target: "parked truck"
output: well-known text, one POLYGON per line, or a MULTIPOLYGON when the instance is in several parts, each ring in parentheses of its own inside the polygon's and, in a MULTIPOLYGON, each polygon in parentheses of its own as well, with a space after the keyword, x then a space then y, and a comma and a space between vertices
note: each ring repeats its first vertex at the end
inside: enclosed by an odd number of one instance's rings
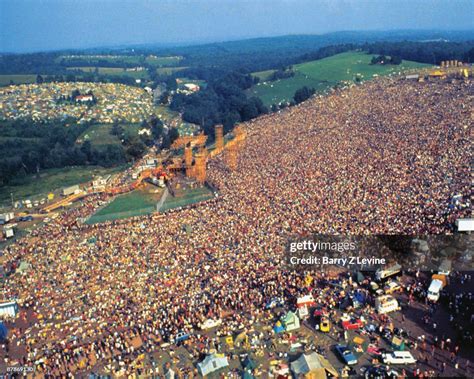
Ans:
POLYGON ((13 220, 14 220, 14 213, 12 212, 8 212, 6 213, 0 214, 0 225, 6 224, 7 223, 13 220))
POLYGON ((395 276, 401 274, 402 266, 397 263, 394 264, 384 269, 378 269, 375 274, 375 278, 379 281, 384 280, 393 276, 395 276))
POLYGON ((427 296, 427 298, 431 301, 435 302, 439 300, 440 294, 441 291, 444 286, 443 281, 436 278, 432 280, 428 289, 427 296))

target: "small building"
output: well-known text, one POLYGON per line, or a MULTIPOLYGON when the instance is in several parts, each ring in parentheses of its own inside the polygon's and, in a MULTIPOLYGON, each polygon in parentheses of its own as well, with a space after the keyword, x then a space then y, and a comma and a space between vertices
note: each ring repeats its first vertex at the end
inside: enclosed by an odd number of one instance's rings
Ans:
POLYGON ((196 84, 192 83, 187 83, 185 84, 184 85, 185 89, 192 92, 196 92, 200 90, 200 86, 196 84))
POLYGON ((92 94, 87 94, 85 95, 78 95, 75 99, 76 102, 87 102, 95 100, 92 94))
POLYGON ((405 79, 408 80, 418 80, 420 76, 417 74, 412 74, 410 75, 406 75, 405 79))
POLYGON ((446 73, 444 71, 438 70, 434 70, 429 73, 429 78, 438 79, 445 79, 446 77, 446 73))
POLYGON ((63 188, 62 193, 63 196, 68 196, 77 193, 79 191, 80 191, 79 185, 74 185, 69 187, 63 188))
POLYGON ((0 303, 0 317, 16 317, 17 314, 19 309, 16 301, 12 301, 8 302, 0 303))

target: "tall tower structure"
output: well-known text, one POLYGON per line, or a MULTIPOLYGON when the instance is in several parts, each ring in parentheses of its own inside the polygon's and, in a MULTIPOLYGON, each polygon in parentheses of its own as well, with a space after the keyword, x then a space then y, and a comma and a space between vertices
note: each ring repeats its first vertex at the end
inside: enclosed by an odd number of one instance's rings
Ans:
POLYGON ((207 150, 208 149, 204 148, 197 153, 196 152, 195 158, 194 175, 196 179, 200 184, 204 183, 206 179, 206 173, 207 155, 207 150))
POLYGON ((246 137, 246 132, 240 126, 236 126, 234 129, 233 134, 234 134, 234 138, 236 141, 237 142, 241 144, 245 139, 246 137))
POLYGON ((222 151, 224 147, 224 138, 223 127, 222 125, 218 125, 216 126, 215 127, 215 149, 219 151, 222 151))
POLYGON ((192 162, 193 164, 192 148, 190 143, 189 143, 185 146, 184 153, 184 157, 186 176, 189 177, 195 176, 193 174, 193 169, 192 162))
POLYGON ((225 151, 225 160, 228 167, 232 170, 236 170, 237 168, 239 155, 244 143, 246 136, 246 132, 240 126, 236 126, 233 131, 234 139, 227 143, 225 151))

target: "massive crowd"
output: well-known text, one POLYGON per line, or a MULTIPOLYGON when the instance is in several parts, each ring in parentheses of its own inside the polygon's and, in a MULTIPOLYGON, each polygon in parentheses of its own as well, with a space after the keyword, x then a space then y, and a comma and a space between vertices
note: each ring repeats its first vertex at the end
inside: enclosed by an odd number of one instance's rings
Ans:
POLYGON ((53 121, 68 118, 75 118, 80 122, 96 121, 102 123, 111 123, 115 121, 122 121, 135 123, 140 122, 152 113, 152 98, 150 94, 140 88, 113 83, 60 82, 56 83, 26 84, 0 88, 0 119, 6 120, 15 119, 32 119, 36 121, 53 121), (97 101, 92 106, 74 99, 67 101, 63 99, 69 99, 74 91, 84 94, 92 93, 97 101))
POLYGON ((22 310, 12 337, 7 365, 16 360, 25 365, 33 365, 56 376, 79 370, 126 369, 139 353, 151 353, 163 343, 172 343, 179 332, 190 332, 207 319, 224 318, 220 334, 241 330, 264 316, 266 302, 277 297, 285 299, 288 306, 297 296, 312 291, 317 294, 320 274, 312 273, 315 281, 309 285, 305 282, 306 274, 285 269, 284 250, 289 237, 311 233, 442 233, 452 231, 453 220, 469 213, 471 144, 469 139, 472 104, 472 83, 417 83, 383 79, 320 98, 315 98, 281 113, 263 117, 247 125, 248 136, 239 158, 239 168, 231 173, 220 156, 209 163, 209 181, 219 189, 219 197, 203 204, 155 215, 93 225, 83 225, 77 221, 91 214, 105 196, 90 196, 79 208, 71 210, 3 251, 7 272, 13 272, 22 260, 32 264, 31 273, 10 275, 1 286, 5 299, 18 299, 22 310))

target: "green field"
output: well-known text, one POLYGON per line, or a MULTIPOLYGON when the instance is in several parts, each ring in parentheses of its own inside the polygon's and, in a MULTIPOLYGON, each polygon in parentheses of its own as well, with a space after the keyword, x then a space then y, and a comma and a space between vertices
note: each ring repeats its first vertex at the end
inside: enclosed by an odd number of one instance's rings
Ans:
POLYGON ((209 188, 205 187, 190 189, 186 190, 185 196, 178 197, 174 197, 170 195, 167 197, 163 205, 159 211, 162 212, 172 209, 189 205, 195 203, 207 200, 213 197, 213 192, 209 188))
POLYGON ((160 67, 156 68, 156 70, 157 74, 162 75, 170 75, 176 72, 184 70, 188 68, 189 67, 182 66, 178 66, 180 67, 160 67))
POLYGON ((150 193, 143 190, 135 190, 135 191, 122 195, 118 196, 110 203, 90 217, 86 222, 88 224, 93 224, 113 220, 126 218, 153 213, 156 209, 156 205, 160 198, 162 190, 157 193, 150 193))
MULTIPOLYGON (((86 140, 90 141, 92 145, 99 148, 107 145, 116 144, 120 146, 121 142, 117 136, 111 134, 112 124, 93 124, 77 139, 76 143, 81 143, 86 140)), ((137 135, 138 131, 141 127, 140 124, 119 124, 124 129, 124 133, 130 135, 137 135)))
POLYGON ((36 198, 45 196, 49 193, 61 188, 90 181, 95 176, 102 176, 117 172, 126 168, 124 166, 109 168, 105 168, 98 166, 77 166, 58 169, 50 169, 41 171, 39 179, 34 175, 29 175, 23 178, 16 179, 8 185, 0 187, 0 205, 11 205, 11 193, 15 201, 20 200, 36 198))
MULTIPOLYGON (((292 66, 296 73, 294 77, 270 82, 261 82, 246 91, 249 96, 258 96, 268 106, 272 104, 277 104, 283 101, 291 101, 296 90, 304 86, 313 87, 319 92, 326 90, 343 81, 354 81, 357 76, 362 80, 368 80, 378 76, 394 74, 408 70, 430 67, 428 65, 410 61, 404 61, 399 65, 369 65, 373 55, 369 55, 362 52, 347 52, 319 60, 304 63, 292 66)), ((253 75, 263 78, 268 77, 272 70, 254 73, 253 75)))
MULTIPOLYGON (((156 188, 156 193, 151 193, 145 189, 136 190, 127 194, 119 195, 110 203, 103 208, 99 210, 86 221, 86 224, 91 224, 144 215, 156 212, 156 206, 160 199, 163 190, 156 188)), ((185 196, 174 197, 170 195, 168 196, 160 210, 162 212, 179 207, 185 206, 210 199, 214 196, 212 191, 206 187, 191 189, 187 190, 185 196)), ((155 188, 149 185, 148 188, 155 188)))
POLYGON ((20 74, 16 74, 14 75, 0 75, 0 86, 7 86, 11 84, 11 83, 16 84, 26 84, 35 83, 37 75, 29 74, 22 75, 20 74))
POLYGON ((146 62, 151 65, 162 67, 176 66, 182 59, 182 57, 178 56, 173 56, 157 57, 149 56, 147 57, 146 58, 146 62))
POLYGON ((272 74, 277 70, 266 70, 264 71, 263 71, 252 73, 252 75, 259 78, 261 82, 262 81, 266 81, 269 77, 272 74))

